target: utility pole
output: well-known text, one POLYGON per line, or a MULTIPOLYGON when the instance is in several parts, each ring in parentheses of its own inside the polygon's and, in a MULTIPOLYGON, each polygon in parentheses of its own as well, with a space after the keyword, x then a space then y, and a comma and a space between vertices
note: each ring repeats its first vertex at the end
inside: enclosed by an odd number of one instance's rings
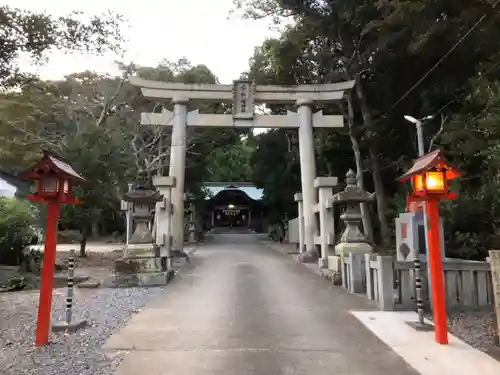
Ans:
MULTIPOLYGON (((427 326, 424 322, 424 307, 422 293, 422 282, 421 267, 419 247, 417 246, 413 248, 414 264, 414 275, 416 295, 416 305, 418 317, 418 326, 423 327, 427 326)), ((421 119, 416 119, 411 116, 405 115, 404 118, 411 123, 415 124, 417 132, 418 154, 419 158, 425 154, 423 127, 424 122, 433 118, 433 116, 427 116, 421 119)), ((424 201, 422 203, 422 207, 424 215, 424 227, 427 234, 427 229, 428 227, 426 210, 424 201)), ((426 249, 428 249, 427 242, 427 237, 425 238, 426 244, 426 249)))

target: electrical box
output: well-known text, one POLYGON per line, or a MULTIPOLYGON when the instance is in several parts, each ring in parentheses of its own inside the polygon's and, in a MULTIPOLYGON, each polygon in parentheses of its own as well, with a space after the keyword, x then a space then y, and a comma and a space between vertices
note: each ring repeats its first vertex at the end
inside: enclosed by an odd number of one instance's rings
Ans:
MULTIPOLYGON (((420 255, 427 257, 426 235, 423 212, 406 212, 401 214, 395 220, 396 239, 397 261, 414 261, 414 252, 417 248, 420 255)), ((442 221, 440 218, 439 223, 442 257, 444 259, 445 250, 442 221)))

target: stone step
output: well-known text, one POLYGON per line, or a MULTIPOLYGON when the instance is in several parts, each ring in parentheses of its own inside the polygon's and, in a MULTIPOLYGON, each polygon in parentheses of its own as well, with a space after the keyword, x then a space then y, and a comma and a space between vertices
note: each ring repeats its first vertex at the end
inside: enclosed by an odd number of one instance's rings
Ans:
MULTIPOLYGON (((86 275, 74 275, 73 279, 75 284, 81 283, 90 279, 90 277, 86 275)), ((55 274, 54 277, 54 281, 61 282, 67 281, 68 277, 68 275, 64 273, 62 274, 55 274)))
POLYGON ((101 286, 101 282, 100 281, 92 280, 89 280, 79 283, 76 285, 78 288, 89 289, 99 288, 101 286))
POLYGON ((161 260, 160 258, 151 257, 147 258, 131 258, 127 257, 116 260, 114 269, 116 274, 130 274, 143 273, 160 272, 162 271, 161 260))
POLYGON ((171 271, 160 272, 150 273, 142 273, 122 275, 114 275, 111 279, 103 281, 103 287, 137 287, 158 286, 162 286, 167 284, 173 278, 175 273, 172 269, 171 271))

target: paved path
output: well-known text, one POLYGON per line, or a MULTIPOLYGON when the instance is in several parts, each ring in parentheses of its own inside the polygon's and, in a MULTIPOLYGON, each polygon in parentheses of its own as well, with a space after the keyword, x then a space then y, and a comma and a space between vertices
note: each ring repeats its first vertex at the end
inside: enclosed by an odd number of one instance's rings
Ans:
POLYGON ((129 351, 114 375, 160 375, 254 374, 262 375, 287 374, 320 375, 324 374, 349 375, 416 375, 415 371, 348 312, 352 309, 373 310, 369 302, 330 286, 328 282, 276 251, 258 244, 256 235, 219 234, 207 239, 207 245, 199 248, 191 264, 166 290, 163 294, 130 320, 127 326, 110 338, 104 348, 109 351, 122 350, 129 351))

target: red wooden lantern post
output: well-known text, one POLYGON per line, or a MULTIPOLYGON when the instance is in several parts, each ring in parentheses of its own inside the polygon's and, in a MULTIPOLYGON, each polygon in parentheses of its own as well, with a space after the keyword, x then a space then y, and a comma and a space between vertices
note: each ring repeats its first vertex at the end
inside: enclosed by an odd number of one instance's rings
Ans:
POLYGON ((72 196, 72 189, 74 184, 84 180, 66 161, 50 153, 45 152, 41 160, 32 168, 21 175, 22 178, 35 181, 36 191, 28 199, 34 202, 45 204, 47 205, 47 214, 45 232, 44 251, 42 269, 35 344, 37 346, 48 344, 48 336, 50 327, 50 323, 54 269, 56 255, 57 237, 57 226, 60 214, 60 204, 76 204, 80 202, 72 196))
POLYGON ((441 254, 439 232, 439 220, 437 203, 441 200, 448 200, 456 198, 456 194, 448 192, 448 181, 454 178, 459 177, 461 173, 458 170, 447 164, 441 154, 441 150, 438 149, 421 157, 415 161, 413 166, 400 179, 401 183, 411 179, 413 189, 412 194, 407 197, 409 205, 412 202, 425 202, 426 212, 428 220, 427 242, 429 247, 429 267, 432 298, 435 339, 438 344, 448 344, 447 318, 443 274, 443 270, 441 254))

